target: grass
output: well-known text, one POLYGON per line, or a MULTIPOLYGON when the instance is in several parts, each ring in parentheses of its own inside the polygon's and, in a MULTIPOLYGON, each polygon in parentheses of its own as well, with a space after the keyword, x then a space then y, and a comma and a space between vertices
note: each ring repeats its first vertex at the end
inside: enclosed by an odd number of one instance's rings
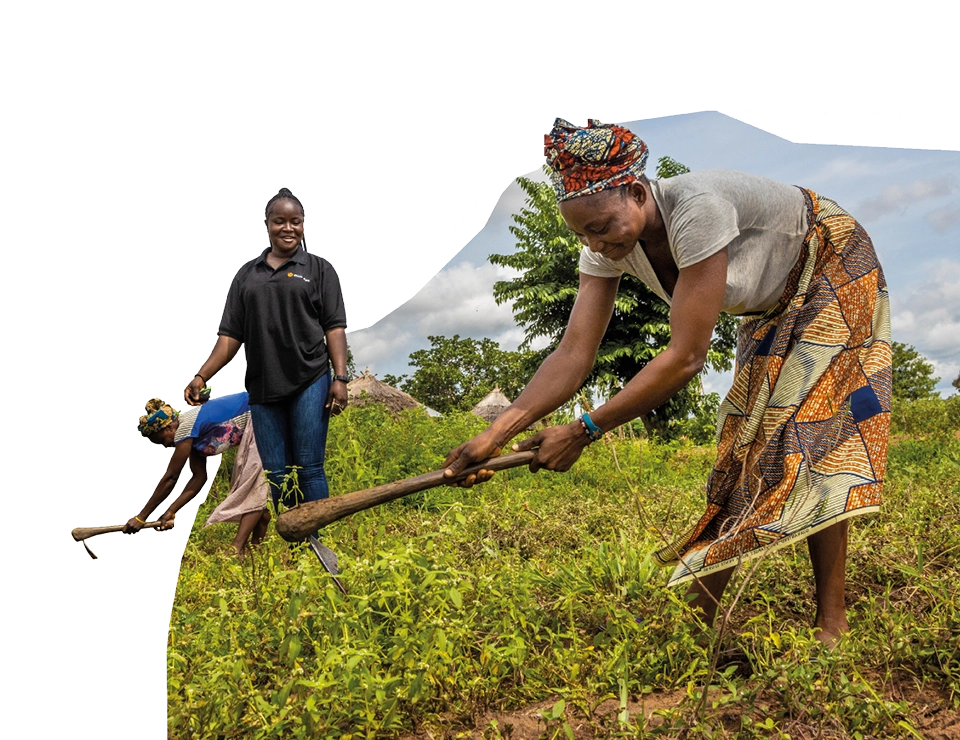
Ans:
MULTIPOLYGON (((701 512, 703 487, 714 450, 684 442, 659 444, 608 435, 607 443, 591 446, 567 475, 512 470, 475 489, 438 488, 355 515, 323 530, 324 541, 338 553, 348 595, 341 594, 310 553, 292 549, 275 534, 242 563, 229 556, 230 526, 201 527, 209 511, 223 498, 229 459, 220 470, 186 548, 171 621, 168 656, 168 725, 171 738, 708 737, 872 738, 909 737, 960 730, 960 442, 960 397, 897 407, 882 513, 852 520, 847 589, 851 631, 835 651, 821 651, 810 630, 813 607, 811 566, 803 542, 766 558, 750 576, 719 648, 705 647, 681 589, 666 588, 667 572, 652 565, 648 554, 685 529, 701 512), (739 661, 712 669, 719 649, 736 653, 739 661)), ((482 428, 469 414, 437 420, 409 411, 396 420, 378 406, 348 410, 331 425, 327 469, 333 491, 342 493, 439 468, 446 451, 482 428)), ((742 582, 740 575, 727 592, 734 595, 742 582)))

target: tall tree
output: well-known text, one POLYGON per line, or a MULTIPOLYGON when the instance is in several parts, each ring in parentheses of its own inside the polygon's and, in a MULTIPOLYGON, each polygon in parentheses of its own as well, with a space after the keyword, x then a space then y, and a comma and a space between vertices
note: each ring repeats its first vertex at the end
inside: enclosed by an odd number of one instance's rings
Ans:
MULTIPOLYGON (((494 284, 494 297, 498 304, 511 301, 515 320, 524 330, 525 339, 520 348, 528 350, 536 339, 546 338, 549 345, 537 354, 540 361, 559 344, 578 291, 578 260, 582 245, 560 216, 552 186, 521 177, 516 180, 526 195, 525 206, 514 217, 510 230, 516 239, 517 249, 512 255, 490 255, 490 263, 519 271, 519 276, 494 284)), ((621 280, 613 315, 601 343, 592 373, 584 383, 605 395, 613 395, 669 344, 669 307, 640 281, 626 273, 621 280)), ((642 418, 646 429, 669 437, 671 424, 697 412, 703 403, 701 379, 697 376, 671 400, 642 418)), ((706 366, 719 371, 730 369, 735 348, 738 319, 721 313, 707 357, 706 366)), ((661 179, 689 172, 688 168, 668 157, 661 157, 656 174, 661 179)))
POLYGON ((936 396, 935 388, 940 379, 934 376, 934 367, 913 346, 894 341, 892 342, 893 396, 903 400, 920 400, 936 396))
POLYGON ((455 335, 451 338, 436 335, 427 337, 432 347, 415 351, 409 355, 409 365, 415 368, 413 375, 384 376, 384 382, 400 388, 429 407, 441 413, 470 410, 497 385, 511 399, 518 394, 529 378, 533 352, 502 350, 497 342, 487 338, 476 340, 455 335))

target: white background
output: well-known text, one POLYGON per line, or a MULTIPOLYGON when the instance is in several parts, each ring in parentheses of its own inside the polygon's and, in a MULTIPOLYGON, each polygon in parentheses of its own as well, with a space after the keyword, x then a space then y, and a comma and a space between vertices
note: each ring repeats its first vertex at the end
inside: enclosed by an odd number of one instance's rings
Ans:
MULTIPOLYGON (((7 516, 2 548, 5 570, 5 736, 48 737, 68 731, 96 738, 165 738, 165 642, 179 562, 196 505, 184 509, 177 530, 93 539, 96 563, 68 535, 72 527, 123 523, 139 509, 165 468, 166 457, 141 440, 134 427, 145 401, 156 394, 174 403, 213 345, 228 283, 239 266, 267 246, 261 210, 278 187, 289 187, 305 203, 308 246, 333 260, 342 278, 351 330, 368 326, 409 298, 478 232, 506 185, 542 162, 542 138, 554 119, 626 121, 713 109, 795 142, 960 150, 955 103, 956 19, 932 2, 913 2, 885 15, 868 3, 838 2, 818 15, 810 4, 788 14, 769 3, 639 3, 443 3, 283 4, 50 2, 5 7, 0 52, 3 110, 0 162, 6 262, 2 295, 5 370, 3 444, 7 516)), ((219 394, 242 390, 243 363, 240 358, 211 383, 219 394)))

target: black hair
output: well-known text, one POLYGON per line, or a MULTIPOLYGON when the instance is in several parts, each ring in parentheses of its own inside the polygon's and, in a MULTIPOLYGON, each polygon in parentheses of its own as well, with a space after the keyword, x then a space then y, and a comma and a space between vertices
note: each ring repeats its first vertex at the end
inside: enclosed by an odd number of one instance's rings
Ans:
POLYGON ((285 185, 281 185, 273 195, 271 199, 263 202, 263 222, 267 223, 267 218, 274 203, 284 198, 288 198, 296 202, 300 209, 300 215, 307 216, 303 206, 303 202, 298 195, 285 185))

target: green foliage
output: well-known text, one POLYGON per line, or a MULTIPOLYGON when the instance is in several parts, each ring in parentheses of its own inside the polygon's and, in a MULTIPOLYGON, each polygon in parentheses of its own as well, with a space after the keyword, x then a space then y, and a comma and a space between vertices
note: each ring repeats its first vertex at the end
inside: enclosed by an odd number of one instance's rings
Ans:
POLYGON ((700 396, 690 416, 681 420, 674 420, 671 424, 671 430, 677 435, 686 437, 696 444, 713 444, 716 437, 716 425, 721 398, 718 393, 708 393, 700 396))
POLYGON ((422 409, 406 409, 396 416, 381 404, 371 403, 340 415, 328 436, 326 470, 329 481, 335 481, 338 491, 358 490, 417 475, 440 467, 448 451, 483 430, 485 422, 468 412, 450 414, 440 421, 427 415, 422 409))
POLYGON ((348 377, 353 377, 357 376, 355 360, 352 351, 348 344, 347 349, 346 368, 348 377))
POLYGON ((935 438, 948 439, 954 436, 960 429, 960 395, 954 395, 944 399, 934 397, 911 401, 894 396, 891 413, 891 432, 895 435, 907 435, 919 438, 935 438))
MULTIPOLYGON (((853 520, 849 542, 848 597, 852 630, 833 652, 822 651, 808 628, 813 614, 811 567, 804 543, 785 548, 734 576, 730 596, 746 583, 720 646, 742 651, 741 666, 713 666, 715 647, 698 629, 679 589, 665 587, 667 572, 654 566, 649 553, 683 533, 703 511, 702 489, 716 450, 681 439, 662 444, 609 434, 564 475, 510 470, 479 487, 434 489, 351 516, 322 530, 324 541, 338 553, 348 595, 341 594, 309 551, 289 547, 273 533, 242 562, 228 555, 233 527, 202 525, 226 491, 229 469, 225 461, 198 516, 183 558, 171 621, 167 659, 169 738, 206 739, 452 737, 511 737, 508 726, 483 720, 485 711, 539 707, 544 736, 610 737, 881 738, 929 736, 919 722, 930 713, 945 717, 960 710, 960 445, 955 434, 960 397, 895 408, 915 435, 906 437, 901 426, 891 448, 882 511, 853 520), (604 716, 594 712, 604 701, 614 709, 604 716), (664 708, 644 713, 642 702, 664 708)), ((415 409, 394 416, 376 404, 348 409, 331 424, 327 470, 333 495, 438 468, 449 449, 478 431, 483 423, 468 413, 434 419, 415 409)))
MULTIPOLYGON (((548 339, 548 344, 537 356, 541 360, 558 346, 576 298, 579 283, 578 262, 581 246, 579 239, 568 229, 559 212, 551 185, 520 177, 517 181, 526 195, 525 206, 514 217, 510 230, 516 239, 517 251, 508 255, 490 255, 490 263, 519 271, 519 276, 494 284, 494 297, 498 303, 511 302, 515 320, 524 330, 522 349, 528 349, 536 339, 548 339)), ((621 281, 612 317, 601 343, 592 372, 584 384, 609 397, 621 388, 668 345, 670 338, 669 307, 634 276, 624 275, 621 281)), ((676 423, 701 413, 702 386, 698 376, 672 399, 643 418, 646 428, 665 438, 678 434, 676 423)), ((731 368, 738 324, 736 317, 721 314, 706 360, 706 367, 721 371, 731 368)), ((658 176, 667 177, 689 171, 683 165, 665 157, 660 160, 658 176)))
POLYGON ((388 384, 398 387, 429 407, 441 413, 470 410, 497 385, 511 400, 518 395, 534 370, 534 353, 529 351, 509 351, 500 349, 499 343, 487 338, 476 340, 455 335, 451 339, 444 336, 428 336, 431 348, 418 350, 410 354, 408 364, 416 369, 412 377, 386 375, 383 380, 388 384))
POLYGON ((941 378, 933 376, 933 366, 913 346, 894 341, 892 344, 893 394, 895 398, 911 401, 930 398, 936 395, 935 387, 941 378))
POLYGON ((668 156, 659 157, 657 169, 657 179, 665 179, 690 172, 689 168, 668 156))

